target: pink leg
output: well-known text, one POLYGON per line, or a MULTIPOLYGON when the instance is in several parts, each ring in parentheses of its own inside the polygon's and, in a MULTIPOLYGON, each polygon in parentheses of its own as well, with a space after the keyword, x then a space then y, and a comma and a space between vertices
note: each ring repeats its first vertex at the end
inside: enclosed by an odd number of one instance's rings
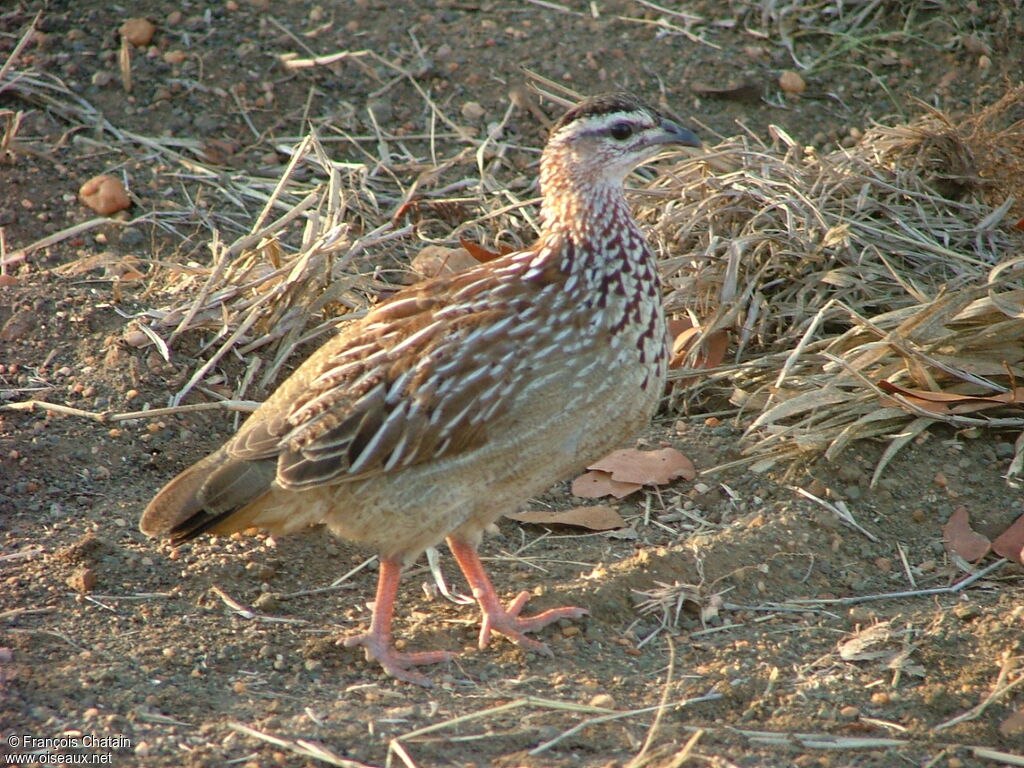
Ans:
POLYGON ((428 686, 432 685, 427 677, 409 669, 410 666, 439 663, 451 660, 457 654, 446 651, 406 653, 396 651, 392 645, 391 627, 395 600, 401 573, 401 561, 381 559, 376 595, 369 632, 344 638, 338 642, 346 647, 363 646, 368 661, 377 661, 389 675, 403 681, 428 686))
POLYGON ((536 631, 562 618, 576 618, 587 614, 586 610, 574 607, 566 607, 551 609, 534 616, 522 618, 518 615, 531 595, 523 590, 505 609, 501 604, 479 558, 475 545, 453 536, 447 539, 448 546, 465 576, 482 611, 482 622, 479 637, 479 647, 483 650, 489 643, 492 630, 503 634, 519 646, 548 655, 552 655, 546 644, 526 637, 524 633, 536 631))

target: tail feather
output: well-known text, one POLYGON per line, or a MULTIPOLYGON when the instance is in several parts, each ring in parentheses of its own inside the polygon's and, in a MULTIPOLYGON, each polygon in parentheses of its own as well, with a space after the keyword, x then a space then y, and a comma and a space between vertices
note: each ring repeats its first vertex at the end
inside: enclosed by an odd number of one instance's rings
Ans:
POLYGON ((244 514, 244 507, 268 491, 274 476, 274 463, 265 461, 248 462, 229 457, 221 448, 185 470, 167 484, 146 507, 140 522, 140 528, 144 534, 156 537, 165 536, 178 543, 194 538, 207 531, 225 534, 247 528, 250 515, 244 514))

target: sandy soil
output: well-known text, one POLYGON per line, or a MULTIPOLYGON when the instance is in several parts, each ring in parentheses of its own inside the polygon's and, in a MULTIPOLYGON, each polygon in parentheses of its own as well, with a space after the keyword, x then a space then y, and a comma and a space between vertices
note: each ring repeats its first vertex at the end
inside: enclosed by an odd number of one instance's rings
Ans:
MULTIPOLYGON (((236 416, 214 411, 110 424, 51 413, 0 412, 0 752, 34 751, 11 737, 75 739, 80 747, 55 751, 109 758, 114 765, 181 766, 417 765, 422 766, 972 766, 1015 763, 983 751, 1024 754, 1024 729, 1010 717, 1021 708, 1022 661, 1022 571, 1007 564, 961 591, 857 602, 862 596, 948 587, 965 576, 943 547, 941 526, 957 506, 969 504, 976 529, 993 537, 1024 512, 1022 496, 1003 480, 1015 435, 933 429, 898 457, 875 488, 868 483, 884 445, 864 442, 833 466, 824 462, 757 475, 737 468, 650 491, 615 505, 632 526, 625 532, 583 534, 505 521, 483 550, 501 592, 530 589, 537 607, 579 604, 591 615, 544 631, 555 657, 536 657, 501 641, 477 651, 475 610, 445 600, 425 566, 407 573, 395 630, 410 648, 459 649, 456 662, 430 670, 432 689, 395 682, 334 640, 367 624, 374 586, 373 565, 324 590, 368 556, 316 530, 288 538, 205 539, 175 552, 137 532, 139 513, 160 484, 231 434, 236 416), (690 604, 643 613, 643 593, 679 596, 677 584, 698 585, 690 604), (797 492, 848 503, 860 530, 797 492)), ((671 14, 628 0, 549 4, 522 2, 139 2, 130 11, 158 25, 151 46, 132 55, 133 91, 126 96, 118 69, 118 28, 129 11, 103 3, 15 0, 0 7, 0 62, 7 58, 37 11, 41 33, 20 55, 15 68, 59 76, 122 132, 200 140, 224 155, 223 170, 280 169, 279 137, 301 137, 308 119, 352 136, 372 136, 375 122, 429 164, 432 150, 421 88, 463 125, 478 131, 503 116, 526 68, 586 93, 623 86, 665 104, 708 136, 766 132, 772 123, 819 149, 850 141, 871 121, 900 122, 923 109, 917 99, 956 113, 992 102, 1020 78, 1024 18, 1012 0, 977 3, 675 3, 671 14), (293 73, 281 68, 279 54, 329 54, 369 51, 415 75, 407 79, 368 54, 293 73), (800 98, 782 93, 776 78, 802 66, 807 88, 800 98)), ((175 303, 146 280, 117 280, 110 271, 58 272, 59 268, 108 251, 143 271, 208 259, 202 212, 225 201, 198 197, 185 167, 168 167, 130 145, 0 92, 0 111, 24 111, 16 145, 0 147, 0 224, 8 252, 93 216, 75 199, 80 183, 98 172, 128 175, 136 214, 190 204, 192 213, 175 232, 147 223, 103 226, 33 254, 0 289, 0 400, 38 398, 95 412, 161 407, 197 365, 201 339, 184 338, 167 363, 151 348, 124 344, 125 315, 175 303)), ((705 470, 739 457, 744 422, 662 412, 638 445, 672 444, 705 470)), ((338 140, 328 146, 338 161, 374 162, 375 142, 338 140)), ((522 147, 540 147, 544 128, 529 111, 518 110, 511 121, 522 147)), ((530 505, 535 509, 578 505, 564 483, 530 505)), ((441 567, 456 592, 462 580, 445 554, 441 567)), ((231 211, 244 232, 254 211, 231 211)))

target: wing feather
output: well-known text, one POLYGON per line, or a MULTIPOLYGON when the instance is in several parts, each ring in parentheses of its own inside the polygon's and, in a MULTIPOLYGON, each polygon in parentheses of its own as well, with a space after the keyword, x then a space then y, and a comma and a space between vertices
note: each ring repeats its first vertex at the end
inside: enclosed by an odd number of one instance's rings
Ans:
POLYGON ((431 297, 418 292, 399 295, 341 333, 304 363, 246 423, 226 447, 230 457, 246 460, 277 459, 277 484, 295 489, 365 477, 469 450, 486 439, 486 421, 500 409, 509 378, 520 364, 522 335, 514 332, 522 315, 534 312, 529 285, 511 302, 504 291, 493 291, 497 281, 482 267, 453 276, 443 292, 434 283, 431 297))

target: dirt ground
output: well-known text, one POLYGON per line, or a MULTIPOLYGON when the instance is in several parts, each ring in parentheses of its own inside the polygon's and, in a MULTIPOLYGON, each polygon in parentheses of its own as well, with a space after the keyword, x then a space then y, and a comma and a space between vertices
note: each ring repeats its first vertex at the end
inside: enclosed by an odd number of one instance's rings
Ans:
MULTIPOLYGON (((874 488, 868 481, 886 444, 858 444, 843 460, 757 474, 738 467, 652 490, 614 505, 632 526, 608 535, 504 522, 482 550, 500 592, 533 591, 535 608, 579 604, 590 616, 542 632, 554 658, 524 653, 502 639, 476 650, 476 610, 444 599, 423 563, 406 573, 395 633, 410 648, 459 649, 456 661, 428 670, 433 689, 396 682, 334 640, 367 624, 375 580, 372 565, 327 588, 369 556, 316 530, 288 538, 203 539, 174 552, 137 531, 141 510, 162 483, 230 435, 237 415, 213 411, 109 424, 54 413, 0 412, 0 752, 40 752, 26 737, 75 739, 80 748, 55 749, 118 765, 181 766, 415 765, 420 766, 1024 766, 1023 693, 1021 568, 1007 563, 960 591, 941 591, 967 575, 945 551, 941 527, 957 507, 968 505, 976 529, 992 538, 1024 512, 1024 497, 1004 480, 1016 435, 934 428, 901 453, 874 488), (860 530, 797 491, 848 504, 860 530), (676 602, 681 583, 695 585, 700 612, 676 602), (642 594, 659 592, 672 605, 646 613, 642 594), (858 597, 931 589, 932 593, 857 602, 858 597)), ((586 93, 625 87, 669 108, 708 139, 780 126, 798 141, 824 149, 853 141, 871 121, 900 123, 930 104, 955 114, 988 105, 1021 79, 1024 21, 1019 2, 662 3, 604 0, 558 3, 382 0, 134 2, 11 0, 0 6, 0 67, 37 13, 39 31, 12 68, 57 76, 122 132, 202 141, 230 176, 237 168, 279 174, 286 159, 275 147, 301 138, 309 121, 339 128, 329 151, 338 162, 374 163, 380 130, 427 164, 457 141, 449 131, 433 141, 424 91, 464 128, 479 132, 503 116, 527 69, 586 93), (132 54, 132 92, 123 89, 117 29, 130 14, 156 23, 154 40, 132 54), (285 71, 280 54, 324 55, 360 52, 330 65, 285 71), (779 89, 783 70, 800 71, 807 87, 800 97, 779 89)), ((40 399, 100 413, 164 406, 198 363, 200 339, 183 339, 167 363, 150 348, 123 343, 128 315, 178 301, 119 271, 60 272, 61 267, 108 251, 143 272, 208 260, 206 214, 217 205, 242 233, 252 212, 196 190, 187 167, 171 167, 97 129, 75 127, 55 113, 0 92, 0 115, 23 111, 16 143, 0 147, 0 228, 7 253, 95 215, 76 200, 80 184, 96 173, 127 175, 134 205, 129 217, 172 208, 192 211, 177 227, 107 224, 31 254, 0 287, 0 401, 40 399)), ((637 444, 672 444, 705 470, 739 458, 745 421, 663 411, 637 444)), ((510 120, 529 175, 545 131, 533 112, 515 108, 510 120)), ((566 482, 530 504, 531 509, 578 506, 566 482)), ((464 587, 444 552, 440 565, 455 593, 464 587)), ((225 382, 241 375, 227 362, 225 382)))

